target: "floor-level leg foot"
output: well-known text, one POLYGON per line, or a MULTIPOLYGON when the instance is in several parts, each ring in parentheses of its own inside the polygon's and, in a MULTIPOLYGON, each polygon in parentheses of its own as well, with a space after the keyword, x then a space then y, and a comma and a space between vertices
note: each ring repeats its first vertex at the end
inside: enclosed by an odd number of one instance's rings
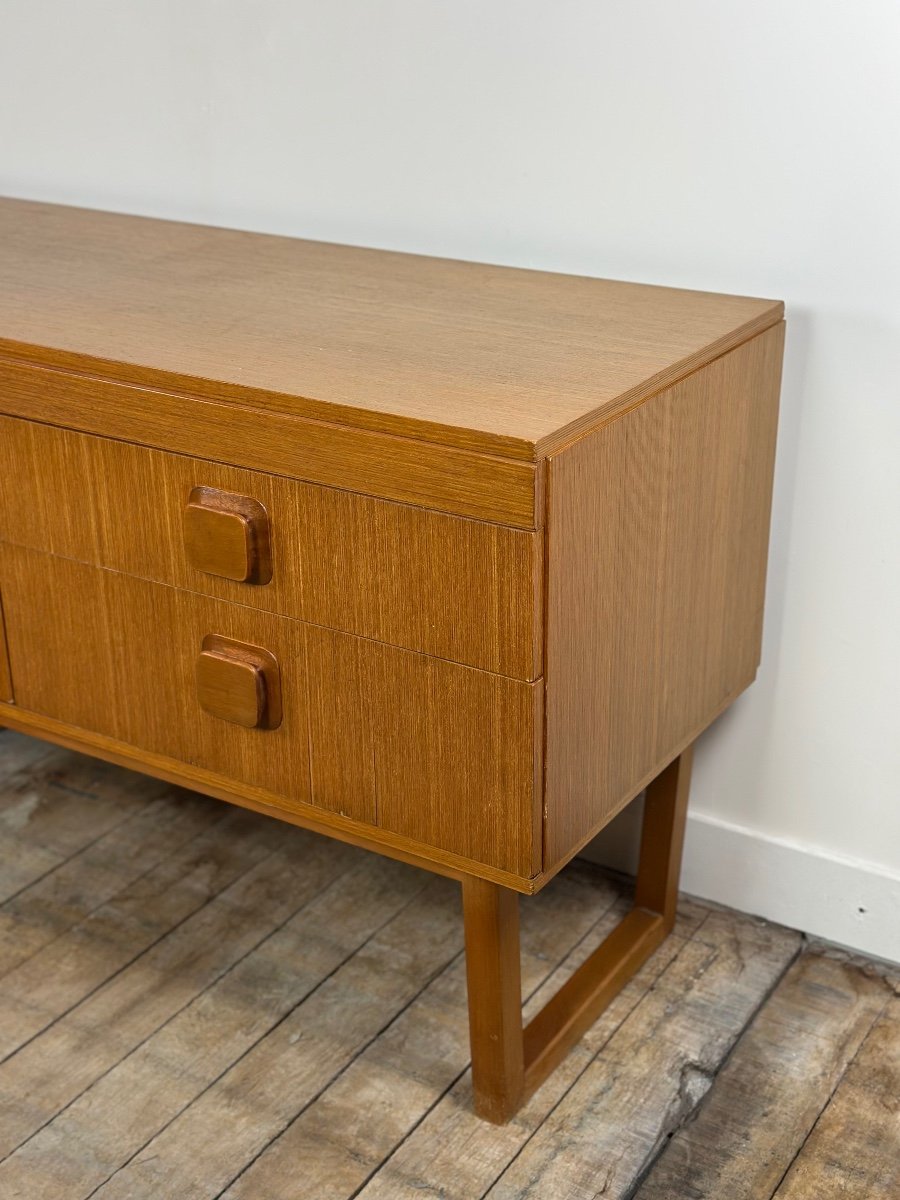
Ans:
POLYGON ((524 1029, 522 1025, 518 895, 502 886, 472 877, 462 882, 474 1105, 479 1115, 495 1123, 504 1123, 553 1070, 621 988, 654 951, 674 925, 691 764, 690 747, 652 782, 646 793, 640 861, 634 908, 524 1029))
POLYGON ((522 1028, 518 893, 474 877, 463 882, 467 979, 474 1101, 477 1114, 496 1123, 503 1123, 516 1111, 522 1100, 523 1083, 522 1028))

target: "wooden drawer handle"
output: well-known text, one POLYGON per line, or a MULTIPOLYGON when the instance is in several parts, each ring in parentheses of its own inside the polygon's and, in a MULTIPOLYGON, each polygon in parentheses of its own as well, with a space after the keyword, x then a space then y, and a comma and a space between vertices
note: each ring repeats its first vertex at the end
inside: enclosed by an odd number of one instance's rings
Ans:
POLYGON ((241 582, 264 584, 270 581, 272 573, 268 514, 262 504, 251 498, 206 487, 199 486, 192 489, 184 514, 184 534, 189 563, 199 571, 241 582))
POLYGON ((264 649, 239 642, 211 633, 203 639, 196 670, 196 677, 199 702, 204 711, 213 716, 249 728, 276 729, 282 720, 280 674, 277 659, 264 649))

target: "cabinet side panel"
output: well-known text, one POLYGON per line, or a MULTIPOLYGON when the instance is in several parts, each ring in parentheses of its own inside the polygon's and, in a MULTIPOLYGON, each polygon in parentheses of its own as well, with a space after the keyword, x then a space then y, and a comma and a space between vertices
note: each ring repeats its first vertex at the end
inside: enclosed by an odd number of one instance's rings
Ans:
POLYGON ((782 322, 550 459, 549 481, 546 685, 545 692, 547 731, 544 869, 550 871, 598 830, 754 678, 760 654, 774 454, 784 330, 782 322))

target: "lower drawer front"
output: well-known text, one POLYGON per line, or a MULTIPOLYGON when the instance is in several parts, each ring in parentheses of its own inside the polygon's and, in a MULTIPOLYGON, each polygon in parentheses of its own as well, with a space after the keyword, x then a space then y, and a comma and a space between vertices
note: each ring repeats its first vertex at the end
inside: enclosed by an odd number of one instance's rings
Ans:
POLYGON ((539 870, 539 764, 541 684, 525 683, 35 551, 0 544, 0 591, 5 612, 12 682, 17 706, 219 774, 230 782, 264 788, 282 807, 310 804, 377 828, 528 878, 539 870), (260 707, 259 727, 252 727, 258 687, 267 682, 279 695, 260 707))

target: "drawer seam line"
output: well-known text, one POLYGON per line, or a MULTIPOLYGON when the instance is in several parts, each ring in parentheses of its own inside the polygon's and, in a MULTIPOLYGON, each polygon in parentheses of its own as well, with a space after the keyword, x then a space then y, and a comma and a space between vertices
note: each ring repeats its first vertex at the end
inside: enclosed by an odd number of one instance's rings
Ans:
POLYGON ((88 569, 104 571, 110 574, 138 580, 142 582, 210 600, 214 602, 234 606, 292 622, 305 627, 336 633, 402 652, 451 664, 469 670, 518 683, 533 684, 543 681, 543 673, 530 679, 484 668, 452 658, 447 658, 337 627, 323 624, 287 614, 274 609, 264 608, 238 600, 227 599, 216 595, 96 563, 90 563, 78 558, 3 538, 0 543, 12 546, 18 549, 77 564, 88 569))

